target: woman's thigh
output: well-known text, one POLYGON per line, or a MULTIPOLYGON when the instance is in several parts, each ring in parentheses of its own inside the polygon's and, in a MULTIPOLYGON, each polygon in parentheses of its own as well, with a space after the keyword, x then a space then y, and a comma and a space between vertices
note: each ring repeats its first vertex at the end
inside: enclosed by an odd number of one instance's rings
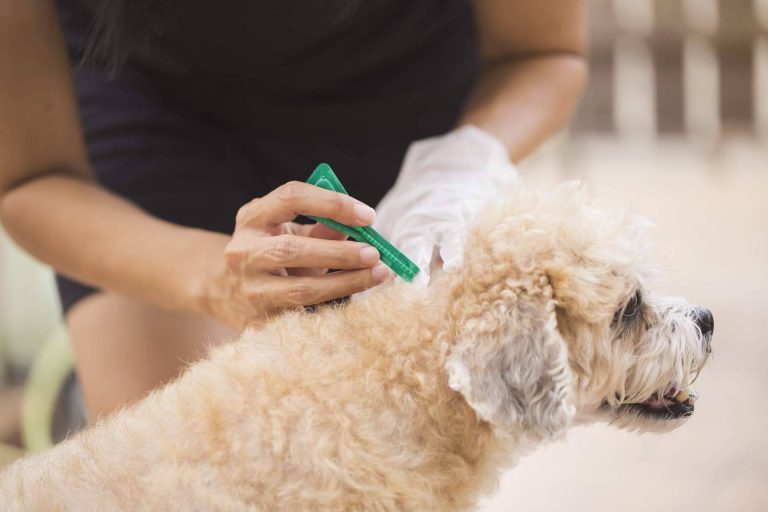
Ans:
POLYGON ((68 312, 66 320, 75 355, 77 370, 89 418, 93 420, 143 397, 150 391, 174 378, 190 363, 204 357, 212 346, 236 339, 237 334, 233 329, 204 316, 165 310, 110 293, 98 292, 83 299, 68 312))

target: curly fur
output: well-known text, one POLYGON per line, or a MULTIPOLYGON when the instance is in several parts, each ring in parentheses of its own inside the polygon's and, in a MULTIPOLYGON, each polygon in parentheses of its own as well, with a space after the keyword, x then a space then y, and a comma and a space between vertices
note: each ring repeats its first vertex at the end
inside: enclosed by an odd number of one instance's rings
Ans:
POLYGON ((487 207, 468 235, 463 273, 437 276, 428 290, 402 283, 378 290, 343 307, 326 308, 316 313, 286 313, 260 329, 247 329, 239 342, 219 348, 173 383, 44 454, 21 460, 0 476, 0 491, 6 510, 436 510, 463 510, 473 507, 480 494, 494 488, 500 470, 537 444, 560 436, 576 421, 608 420, 633 428, 657 428, 619 408, 624 401, 643 400, 673 384, 684 386, 706 361, 704 344, 685 302, 653 299, 648 287, 640 224, 629 217, 612 218, 590 207, 579 188, 569 185, 543 195, 515 188, 487 207), (640 320, 628 326, 616 325, 615 315, 640 287, 646 294, 640 320))

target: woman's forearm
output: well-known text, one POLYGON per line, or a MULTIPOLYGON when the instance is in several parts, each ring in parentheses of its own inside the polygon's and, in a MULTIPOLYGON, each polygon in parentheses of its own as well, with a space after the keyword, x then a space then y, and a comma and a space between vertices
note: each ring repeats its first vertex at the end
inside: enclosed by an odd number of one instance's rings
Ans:
POLYGON ((506 145, 514 162, 523 159, 567 121, 577 105, 587 80, 587 65, 583 55, 551 52, 523 57, 509 57, 487 65, 461 119, 460 124, 473 124, 494 135, 506 145))
POLYGON ((0 200, 0 220, 15 241, 32 255, 63 273, 91 285, 117 292, 136 299, 171 309, 194 311, 199 310, 198 275, 215 258, 221 258, 229 237, 221 234, 178 226, 152 217, 131 203, 112 194, 88 179, 64 174, 49 174, 36 177, 6 192, 0 200))

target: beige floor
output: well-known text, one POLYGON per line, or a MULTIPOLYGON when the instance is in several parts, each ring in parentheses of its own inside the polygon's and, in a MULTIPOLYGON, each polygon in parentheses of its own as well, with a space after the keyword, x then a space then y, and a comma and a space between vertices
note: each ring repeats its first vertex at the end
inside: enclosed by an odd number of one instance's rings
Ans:
MULTIPOLYGON (((655 512, 768 511, 768 148, 735 141, 719 151, 692 148, 684 143, 666 143, 660 148, 620 146, 613 142, 593 141, 568 150, 567 174, 584 179, 600 202, 623 205, 648 215, 656 222, 668 270, 666 277, 670 291, 711 308, 715 315, 714 357, 696 384, 701 394, 694 417, 678 431, 665 435, 635 435, 604 427, 588 427, 572 430, 565 441, 541 449, 504 476, 499 493, 488 501, 485 511, 651 511, 655 512)), ((547 183, 563 178, 554 171, 563 161, 541 156, 524 170, 529 181, 547 183)))

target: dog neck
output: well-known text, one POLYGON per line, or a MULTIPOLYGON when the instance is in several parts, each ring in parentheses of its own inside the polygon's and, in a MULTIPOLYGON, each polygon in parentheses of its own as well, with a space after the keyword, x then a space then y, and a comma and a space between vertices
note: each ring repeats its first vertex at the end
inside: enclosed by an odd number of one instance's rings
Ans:
POLYGON ((411 423, 412 432, 418 433, 418 442, 412 449, 431 455, 430 472, 436 467, 441 467, 452 475, 446 478, 446 486, 439 491, 452 503, 464 502, 469 503, 496 484, 500 468, 513 465, 510 454, 516 446, 516 441, 507 437, 501 438, 490 424, 480 419, 461 394, 450 388, 445 363, 455 341, 444 335, 452 330, 449 325, 451 298, 450 290, 455 286, 459 275, 442 274, 433 279, 428 289, 407 283, 398 283, 386 289, 378 290, 361 299, 354 301, 342 314, 346 317, 344 321, 356 327, 358 342, 368 346, 381 356, 376 363, 387 368, 388 380, 382 384, 395 388, 403 385, 412 407, 403 412, 411 423), (360 331, 370 334, 366 336, 359 336, 360 331))

